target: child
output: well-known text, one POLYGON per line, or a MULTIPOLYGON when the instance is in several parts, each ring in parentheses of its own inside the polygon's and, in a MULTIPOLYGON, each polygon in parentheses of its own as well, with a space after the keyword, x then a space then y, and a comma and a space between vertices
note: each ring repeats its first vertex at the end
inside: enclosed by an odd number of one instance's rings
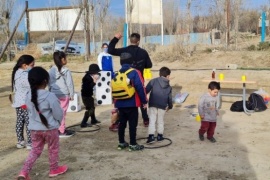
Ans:
MULTIPOLYGON (((136 130, 138 122, 138 107, 140 107, 142 102, 144 108, 146 108, 147 104, 147 100, 145 90, 143 83, 143 79, 139 71, 135 69, 133 70, 127 74, 128 79, 130 80, 131 84, 135 89, 135 93, 131 98, 125 99, 119 99, 115 100, 115 107, 118 109, 119 113, 119 127, 118 132, 119 142, 118 149, 121 150, 126 148, 129 147, 129 151, 136 151, 144 149, 144 145, 138 145, 136 142, 136 130), (129 123, 129 127, 130 145, 126 142, 125 141, 125 129, 127 125, 127 120, 129 123)), ((122 67, 119 71, 123 73, 130 69, 133 62, 133 59, 130 53, 122 53, 120 57, 120 63, 122 67)))
POLYGON ((32 149, 29 154, 19 174, 18 179, 29 179, 29 173, 32 169, 33 165, 42 152, 46 142, 48 144, 49 158, 50 168, 49 177, 53 177, 62 174, 66 172, 68 168, 66 165, 62 166, 58 166, 59 156, 58 157, 59 147, 59 139, 58 128, 60 124, 63 117, 63 111, 60 105, 58 98, 52 93, 46 90, 45 89, 49 81, 49 75, 47 71, 41 67, 34 67, 29 73, 28 79, 30 84, 31 90, 27 95, 26 100, 26 104, 30 119, 29 124, 29 129, 31 130, 32 144, 32 149))
POLYGON ((217 107, 217 96, 220 89, 220 84, 217 82, 213 81, 209 83, 208 88, 208 93, 206 93, 202 96, 201 97, 199 101, 198 108, 199 113, 201 120, 201 126, 199 130, 199 138, 202 142, 204 139, 204 134, 206 131, 207 135, 207 139, 214 143, 216 142, 215 138, 213 137, 215 130, 216 125, 217 117, 219 114, 217 107))
POLYGON ((114 72, 112 56, 109 54, 108 53, 108 45, 107 43, 103 43, 101 48, 102 50, 102 51, 98 56, 98 65, 100 69, 100 70, 105 71, 110 71, 111 73, 111 74, 112 79, 114 76, 114 72))
MULTIPOLYGON (((132 54, 134 62, 132 67, 140 71, 141 75, 143 76, 144 69, 152 68, 152 62, 147 51, 146 50, 139 47, 140 39, 140 34, 136 33, 132 33, 129 38, 130 40, 130 45, 127 47, 119 48, 115 48, 116 45, 122 37, 121 33, 117 33, 114 37, 110 42, 108 47, 108 51, 111 55, 120 56, 122 52, 123 53, 128 53, 132 54)), ((147 108, 141 107, 140 108, 143 121, 145 127, 148 127, 149 125, 149 118, 147 112, 147 108)))
POLYGON ((146 143, 150 144, 155 142, 155 138, 154 135, 156 130, 155 125, 157 120, 157 141, 160 142, 164 140, 163 136, 164 128, 164 118, 165 112, 172 108, 173 107, 172 102, 172 89, 169 83, 170 73, 171 73, 170 69, 166 67, 162 67, 159 71, 159 75, 160 77, 150 80, 146 87, 146 92, 149 93, 150 91, 149 106, 149 118, 150 120, 148 130, 149 137, 146 143))
MULTIPOLYGON (((34 67, 35 62, 34 58, 30 55, 22 55, 18 60, 16 64, 13 69, 12 74, 11 82, 12 90, 15 94, 13 102, 12 107, 16 108, 17 119, 16 126, 16 130, 17 138, 18 142, 16 146, 20 149, 25 147, 24 134, 24 125, 26 126, 27 140, 27 146, 26 144, 27 149, 31 149, 31 135, 29 129, 28 130, 29 118, 28 113, 25 107, 25 100, 27 92, 30 91, 30 86, 28 82, 28 73, 31 68, 34 67)), ((11 97, 10 95, 10 100, 12 101, 11 97)))
POLYGON ((67 67, 64 66, 67 64, 66 54, 63 52, 58 51, 60 52, 54 52, 53 55, 55 65, 49 70, 50 79, 49 86, 49 90, 57 96, 60 101, 61 105, 63 109, 64 113, 63 119, 59 128, 59 136, 62 137, 69 137, 74 135, 74 131, 69 131, 65 129, 66 127, 65 125, 67 108, 68 108, 70 99, 71 101, 73 100, 74 92, 74 88, 73 81, 71 73, 67 67))
POLYGON ((82 128, 89 127, 91 127, 91 125, 92 124, 96 124, 101 122, 97 120, 95 116, 95 108, 93 94, 93 89, 96 84, 96 83, 100 76, 99 74, 100 70, 99 66, 96 64, 92 64, 89 67, 89 69, 86 73, 82 80, 82 88, 81 90, 82 100, 85 106, 86 110, 84 114, 83 121, 82 119, 81 126, 82 128), (89 117, 91 117, 91 123, 91 124, 87 123, 89 117))
POLYGON ((113 108, 115 109, 112 109, 111 114, 111 126, 109 126, 109 130, 115 132, 117 132, 119 127, 119 112, 117 108, 113 108))

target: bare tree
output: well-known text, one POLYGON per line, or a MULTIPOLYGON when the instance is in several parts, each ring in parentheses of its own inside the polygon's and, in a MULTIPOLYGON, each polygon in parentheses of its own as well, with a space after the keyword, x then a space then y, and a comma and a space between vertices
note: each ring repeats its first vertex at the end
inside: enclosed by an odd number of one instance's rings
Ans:
POLYGON ((131 15, 133 11, 134 7, 134 0, 127 0, 127 7, 126 11, 127 11, 128 30, 129 31, 128 33, 129 35, 132 31, 133 33, 133 29, 131 21, 132 23, 132 17, 131 15))
POLYGON ((56 8, 52 8, 54 7, 57 7, 58 3, 59 5, 59 0, 57 1, 52 0, 48 0, 47 4, 47 8, 48 10, 45 15, 46 23, 48 28, 50 32, 49 33, 50 36, 48 37, 50 38, 49 41, 54 41, 54 39, 56 35, 58 30, 57 23, 57 10, 52 10, 56 8))
MULTIPOLYGON (((1 0, 0 3, 0 13, 2 17, 3 34, 7 37, 6 38, 7 40, 10 36, 10 23, 13 13, 14 8, 15 0, 1 0)), ((7 49, 7 54, 8 54, 7 58, 10 62, 11 59, 10 58, 11 50, 9 45, 7 49)))
MULTIPOLYGON (((91 10, 93 0, 70 0, 71 4, 74 6, 82 8, 82 7, 84 8, 83 15, 83 19, 82 21, 84 29, 85 49, 85 60, 87 61, 89 60, 90 50, 90 35, 92 35, 92 32, 90 32, 90 23, 93 27, 93 24, 89 21, 91 21, 91 15, 89 15, 89 9, 91 10)), ((78 12, 79 14, 79 11, 78 12)))
POLYGON ((92 40, 94 47, 94 53, 97 54, 96 39, 96 13, 97 15, 96 8, 97 10, 96 6, 96 2, 97 4, 96 0, 91 0, 89 7, 90 5, 90 16, 91 32, 92 40))
POLYGON ((98 3, 98 12, 99 16, 97 18, 99 22, 100 32, 100 42, 103 42, 103 30, 105 19, 107 15, 109 6, 110 6, 110 0, 100 0, 98 3))
POLYGON ((176 33, 178 27, 177 27, 179 19, 180 13, 179 7, 174 0, 169 0, 164 2, 165 3, 163 12, 164 26, 164 30, 166 34, 168 34, 172 35, 176 33))
POLYGON ((237 49, 238 44, 238 40, 239 24, 240 8, 242 1, 243 0, 234 0, 233 5, 234 9, 233 13, 234 11, 234 23, 235 37, 234 35, 235 43, 235 48, 237 49))

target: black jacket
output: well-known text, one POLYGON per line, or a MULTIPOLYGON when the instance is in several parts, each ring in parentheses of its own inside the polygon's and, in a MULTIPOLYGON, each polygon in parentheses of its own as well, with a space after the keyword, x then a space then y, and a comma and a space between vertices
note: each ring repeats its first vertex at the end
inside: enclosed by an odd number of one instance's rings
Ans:
POLYGON ((131 45, 127 47, 119 48, 115 48, 116 44, 120 40, 115 37, 110 41, 108 48, 108 53, 112 55, 119 56, 122 54, 120 53, 130 53, 134 59, 134 62, 132 66, 140 71, 143 77, 143 70, 146 68, 152 68, 152 63, 147 51, 135 45, 131 45))
POLYGON ((82 80, 81 95, 84 97, 92 97, 93 93, 93 87, 97 84, 95 83, 94 83, 93 79, 89 73, 86 73, 82 80))

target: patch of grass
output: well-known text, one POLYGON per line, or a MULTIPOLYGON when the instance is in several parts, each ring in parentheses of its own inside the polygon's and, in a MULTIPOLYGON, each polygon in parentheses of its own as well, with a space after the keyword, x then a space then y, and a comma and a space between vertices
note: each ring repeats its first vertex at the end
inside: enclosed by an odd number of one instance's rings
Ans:
POLYGON ((250 51, 255 51, 256 50, 256 46, 254 45, 252 45, 248 47, 247 50, 250 51))
POLYGON ((253 67, 255 68, 249 67, 240 67, 236 69, 243 70, 259 70, 257 71, 264 70, 270 70, 270 68, 258 67, 253 67))
POLYGON ((203 51, 206 53, 211 53, 212 51, 212 49, 211 48, 207 48, 203 51))
POLYGON ((37 58, 37 61, 46 62, 52 62, 53 60, 53 55, 43 55, 45 56, 41 56, 38 60, 37 58))
POLYGON ((260 42, 258 45, 258 50, 268 50, 270 47, 269 42, 260 42))

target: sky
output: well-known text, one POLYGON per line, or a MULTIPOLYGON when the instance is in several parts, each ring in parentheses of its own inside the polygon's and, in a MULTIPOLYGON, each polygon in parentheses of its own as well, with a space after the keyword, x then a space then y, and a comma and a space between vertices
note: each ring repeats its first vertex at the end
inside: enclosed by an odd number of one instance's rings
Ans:
MULTIPOLYGON (((61 6, 68 6, 72 5, 70 3, 71 0, 28 0, 29 8, 40 8, 49 7, 50 5, 61 6)), ((124 4, 125 0, 111 0, 111 4, 110 8, 113 13, 116 14, 120 15, 124 15, 124 4)), ((242 0, 246 6, 246 7, 253 8, 259 8, 263 5, 269 5, 270 3, 270 1, 268 0, 242 0)), ((208 1, 209 2, 215 1, 214 0, 192 0, 192 4, 193 2, 194 6, 199 6, 195 3, 196 1, 200 4, 203 4, 208 1)), ((187 0, 173 0, 176 2, 180 5, 185 8, 185 7, 187 0)), ((24 5, 25 0, 16 0, 17 4, 22 4, 24 5)), ((164 3, 167 0, 163 0, 164 3)))
MULTIPOLYGON (((30 9, 35 8, 45 8, 55 6, 71 6, 70 1, 72 0, 28 0, 28 5, 30 9)), ((125 11, 125 0, 111 0, 110 3, 110 11, 113 15, 122 16, 124 17, 125 11)), ((259 9, 263 5, 269 5, 270 7, 270 0, 241 0, 245 3, 245 8, 255 9, 259 9)), ((202 6, 206 4, 215 1, 213 0, 192 0, 192 5, 194 9, 194 14, 192 15, 196 15, 199 13, 203 11, 203 10, 202 6)), ((180 10, 186 10, 186 6, 187 0, 174 0, 180 7, 180 10)), ((16 0, 16 6, 19 7, 15 9, 21 9, 21 12, 25 5, 25 0, 16 0)), ((21 22, 21 23, 18 30, 23 31, 24 27, 24 22, 21 22)), ((168 1, 172 1, 172 0, 163 0, 163 2, 168 1)))
MULTIPOLYGON (((71 3, 69 3, 73 0, 28 0, 28 4, 29 8, 44 8, 54 6, 71 6, 71 3)), ((125 8, 124 1, 126 0, 111 0, 110 7, 114 14, 123 15, 124 15, 124 6, 125 8)), ((17 4, 23 4, 24 7, 25 0, 17 0, 17 4)))

